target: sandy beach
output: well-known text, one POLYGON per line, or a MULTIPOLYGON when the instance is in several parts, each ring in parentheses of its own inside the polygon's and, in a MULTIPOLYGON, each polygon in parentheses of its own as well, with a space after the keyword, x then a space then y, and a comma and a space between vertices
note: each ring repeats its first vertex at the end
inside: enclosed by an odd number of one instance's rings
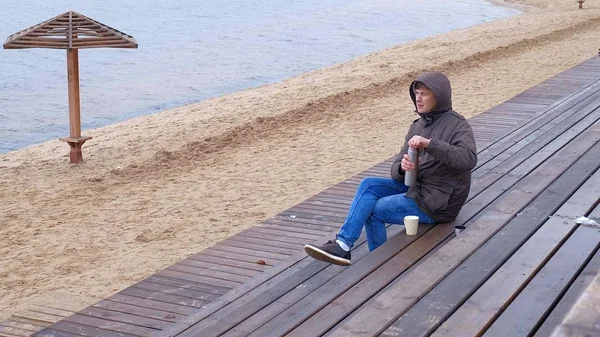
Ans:
POLYGON ((600 46, 600 4, 588 0, 580 11, 575 0, 524 0, 502 2, 523 9, 525 14, 404 44, 286 80, 85 132, 94 138, 83 147, 85 163, 71 166, 68 161, 68 145, 56 140, 0 155, 0 321, 32 301, 53 297, 57 292, 77 296, 81 305, 90 304, 292 206, 332 185, 395 155, 402 145, 404 133, 415 116, 406 88, 419 71, 440 70, 448 74, 453 86, 454 109, 468 117, 476 115, 551 77, 596 55, 600 46))

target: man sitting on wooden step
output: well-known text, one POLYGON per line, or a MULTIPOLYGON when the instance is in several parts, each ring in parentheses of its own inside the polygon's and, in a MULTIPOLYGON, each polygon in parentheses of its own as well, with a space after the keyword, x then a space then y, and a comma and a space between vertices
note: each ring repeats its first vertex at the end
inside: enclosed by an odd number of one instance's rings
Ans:
POLYGON ((454 221, 468 196, 471 183, 471 171, 477 163, 476 145, 471 127, 463 116, 452 110, 451 87, 448 78, 440 72, 427 72, 420 75, 411 84, 409 90, 410 96, 420 117, 412 123, 405 138, 405 143, 393 163, 391 169, 391 178, 368 177, 362 180, 355 195, 346 219, 335 240, 330 240, 322 246, 305 245, 304 249, 312 258, 340 265, 351 265, 350 249, 365 227, 369 250, 372 251, 387 241, 386 223, 401 224, 406 215, 417 215, 420 223, 441 223, 454 221), (407 154, 409 146, 423 153, 420 158, 416 185, 409 187, 404 184, 405 172, 413 170, 415 166, 407 154))

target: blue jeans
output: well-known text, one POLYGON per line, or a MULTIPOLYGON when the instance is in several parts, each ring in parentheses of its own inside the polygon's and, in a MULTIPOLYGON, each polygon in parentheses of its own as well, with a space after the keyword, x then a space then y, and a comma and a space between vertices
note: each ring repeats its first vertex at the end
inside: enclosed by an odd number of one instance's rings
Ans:
POLYGON ((420 210, 415 200, 404 195, 409 188, 403 183, 389 178, 367 177, 361 181, 349 210, 347 217, 338 234, 337 238, 351 247, 361 234, 363 227, 365 227, 369 250, 373 251, 387 241, 386 223, 393 224, 403 224, 403 218, 408 215, 414 215, 419 216, 419 223, 436 223, 433 219, 420 210))

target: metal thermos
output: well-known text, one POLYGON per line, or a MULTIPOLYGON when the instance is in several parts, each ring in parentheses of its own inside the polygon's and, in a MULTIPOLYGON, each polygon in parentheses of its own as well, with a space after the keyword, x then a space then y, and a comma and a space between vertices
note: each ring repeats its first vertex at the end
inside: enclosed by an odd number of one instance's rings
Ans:
POLYGON ((406 171, 405 173, 404 184, 407 186, 412 186, 416 185, 417 178, 418 174, 418 167, 419 151, 420 150, 409 147, 407 152, 411 162, 415 165, 414 169, 410 171, 406 171))

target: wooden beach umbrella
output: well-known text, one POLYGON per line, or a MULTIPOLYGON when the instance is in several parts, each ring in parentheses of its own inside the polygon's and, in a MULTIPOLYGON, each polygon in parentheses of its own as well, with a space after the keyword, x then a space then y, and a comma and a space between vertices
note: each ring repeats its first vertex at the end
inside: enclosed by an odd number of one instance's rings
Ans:
POLYGON ((70 163, 79 163, 82 159, 81 146, 92 137, 81 136, 78 53, 78 49, 89 48, 137 48, 138 44, 133 37, 73 11, 70 11, 11 35, 6 40, 3 47, 7 49, 41 48, 67 49, 68 96, 69 108, 70 135, 59 139, 68 143, 70 147, 70 163))

